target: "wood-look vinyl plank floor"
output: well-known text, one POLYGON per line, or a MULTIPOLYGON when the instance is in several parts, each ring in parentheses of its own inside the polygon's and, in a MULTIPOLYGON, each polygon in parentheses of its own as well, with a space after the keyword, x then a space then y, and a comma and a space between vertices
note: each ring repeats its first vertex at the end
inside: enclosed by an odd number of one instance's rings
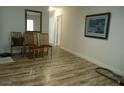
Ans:
POLYGON ((36 58, 35 60, 31 58, 25 57, 24 57, 17 55, 13 56, 13 59, 16 61, 13 63, 5 64, 1 64, 0 67, 0 86, 44 86, 84 86, 82 85, 88 86, 86 85, 95 86, 101 86, 105 85, 114 86, 118 85, 118 84, 108 79, 107 78, 96 73, 95 68, 98 66, 94 64, 89 62, 86 60, 76 56, 61 49, 57 47, 54 47, 53 50, 53 55, 52 59, 48 53, 48 55, 46 54, 43 58, 41 57, 36 58))

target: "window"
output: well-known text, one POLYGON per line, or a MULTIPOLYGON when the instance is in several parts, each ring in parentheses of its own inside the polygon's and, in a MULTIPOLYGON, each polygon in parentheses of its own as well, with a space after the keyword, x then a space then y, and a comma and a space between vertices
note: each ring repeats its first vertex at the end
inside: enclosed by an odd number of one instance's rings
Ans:
POLYGON ((27 22, 27 31, 33 31, 34 29, 34 23, 32 19, 28 19, 27 22))

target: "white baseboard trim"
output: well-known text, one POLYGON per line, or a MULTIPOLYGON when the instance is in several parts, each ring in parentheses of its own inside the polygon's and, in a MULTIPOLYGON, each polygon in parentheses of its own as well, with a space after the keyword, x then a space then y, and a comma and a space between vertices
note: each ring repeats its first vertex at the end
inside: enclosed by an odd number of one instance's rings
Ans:
MULTIPOLYGON (((7 50, 3 49, 0 49, 0 53, 10 53, 10 49, 5 49, 7 50)), ((20 53, 20 49, 18 50, 13 49, 13 53, 20 53)))
POLYGON ((93 58, 86 56, 85 56, 74 51, 66 48, 65 47, 61 47, 62 49, 75 55, 84 59, 88 60, 88 61, 97 65, 101 67, 107 68, 116 73, 124 77, 124 71, 122 71, 109 65, 105 64, 104 63, 97 60, 93 58))
POLYGON ((0 49, 0 53, 3 53, 5 51, 2 49, 0 49))
POLYGON ((6 49, 0 49, 0 53, 5 53, 5 52, 9 53, 11 51, 8 49, 4 50, 6 49))

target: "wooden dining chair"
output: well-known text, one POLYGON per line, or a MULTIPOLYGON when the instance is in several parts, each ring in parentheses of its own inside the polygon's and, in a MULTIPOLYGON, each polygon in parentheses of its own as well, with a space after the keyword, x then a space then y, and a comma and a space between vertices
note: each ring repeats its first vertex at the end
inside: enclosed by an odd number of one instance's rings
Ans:
POLYGON ((11 56, 13 53, 13 48, 20 48, 21 50, 21 54, 23 54, 23 50, 24 38, 22 33, 20 32, 11 32, 11 56))
MULTIPOLYGON (((43 33, 41 34, 41 39, 40 39, 40 42, 41 42, 40 44, 41 44, 41 47, 43 47, 43 54, 45 49, 47 49, 47 53, 49 52, 49 49, 51 49, 51 58, 52 58, 52 45, 50 45, 50 43, 49 43, 49 36, 48 33, 43 33)), ((44 55, 44 54, 43 55, 44 55)))
POLYGON ((40 33, 34 32, 25 32, 25 36, 24 34, 25 38, 25 44, 24 42, 25 50, 26 55, 28 50, 29 53, 32 53, 34 58, 35 58, 36 54, 39 55, 41 54, 39 53, 41 53, 43 48, 41 47, 40 46, 39 41, 40 37, 39 39, 40 35, 39 37, 40 33))

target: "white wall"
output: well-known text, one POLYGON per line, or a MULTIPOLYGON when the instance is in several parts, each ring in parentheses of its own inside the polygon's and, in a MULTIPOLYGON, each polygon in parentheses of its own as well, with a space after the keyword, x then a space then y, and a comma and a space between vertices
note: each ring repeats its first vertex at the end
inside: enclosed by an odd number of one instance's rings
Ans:
MULTIPOLYGON (((54 11, 51 11, 49 12, 49 41, 53 46, 56 46, 57 45, 57 33, 58 33, 58 27, 57 27, 57 17, 59 16, 60 18, 62 14, 61 14, 62 12, 61 12, 62 10, 60 8, 56 8, 54 11)), ((61 20, 61 17, 59 21, 61 22, 62 20, 61 20)), ((59 28, 61 28, 60 26, 59 28)), ((59 34, 61 34, 61 32, 59 34)), ((59 29, 60 30, 60 29, 59 29)), ((60 38, 61 38, 61 37, 60 38)), ((60 40, 59 40, 60 41, 60 40)), ((59 43, 60 43, 60 42, 59 43)))
MULTIPOLYGON (((2 33, 1 35, 2 29, 2 25, 0 21, 0 51, 2 51, 1 47, 2 49, 2 43, 1 45, 2 41, 2 33)), ((2 22, 1 13, 2 15, 1 11, 1 7, 0 10, 0 19, 2 22)))
POLYGON ((55 45, 55 37, 56 25, 55 27, 56 22, 55 15, 54 16, 54 12, 55 11, 49 13, 49 42, 53 45, 55 45))
POLYGON ((11 31, 15 31, 19 32, 17 31, 25 32, 25 9, 29 9, 33 10, 42 11, 42 31, 44 32, 48 32, 49 30, 49 14, 48 7, 46 6, 12 6, 14 7, 6 6, 1 6, 0 9, 0 53, 5 52, 10 52, 10 33, 11 31))
POLYGON ((124 76, 124 36, 124 7, 110 7, 105 6, 105 7, 102 6, 98 7, 100 6, 94 7, 96 6, 89 7, 85 6, 83 7, 65 7, 62 14, 63 16, 62 27, 63 25, 62 32, 62 47, 68 51, 69 51, 75 54, 92 62, 101 66, 106 67, 114 71, 119 74, 123 75, 124 76), (108 40, 104 40, 92 38, 84 37, 85 23, 85 16, 91 14, 103 13, 106 12, 111 12, 111 19, 110 24, 109 35, 108 40))

